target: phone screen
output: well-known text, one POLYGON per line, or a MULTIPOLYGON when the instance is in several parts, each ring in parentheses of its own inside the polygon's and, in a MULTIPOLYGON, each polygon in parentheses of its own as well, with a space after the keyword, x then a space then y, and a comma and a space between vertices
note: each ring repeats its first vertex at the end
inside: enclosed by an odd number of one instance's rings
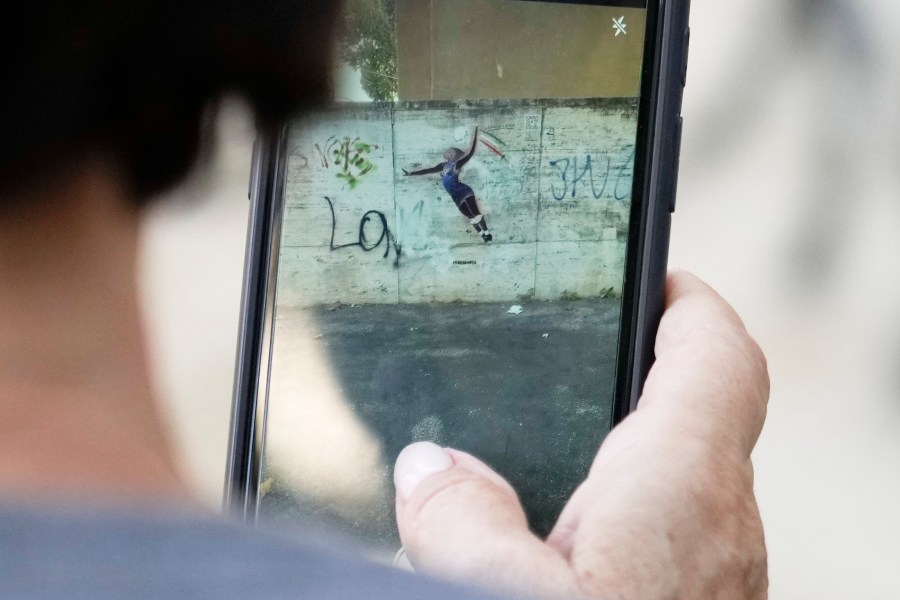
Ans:
POLYGON ((291 123, 286 130, 286 157, 258 492, 257 516, 268 523, 312 520, 360 539, 376 553, 393 554, 399 546, 393 507, 392 464, 403 446, 422 439, 470 452, 492 466, 517 489, 534 532, 547 534, 611 427, 634 168, 646 12, 642 2, 551 2, 512 0, 348 0, 338 53, 341 65, 334 77, 334 102, 291 123))

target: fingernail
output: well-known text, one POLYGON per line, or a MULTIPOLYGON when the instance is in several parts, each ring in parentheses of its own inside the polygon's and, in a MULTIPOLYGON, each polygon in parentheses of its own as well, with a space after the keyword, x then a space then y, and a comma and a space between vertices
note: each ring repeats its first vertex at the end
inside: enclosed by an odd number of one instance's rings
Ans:
POLYGON ((417 442, 406 447, 399 455, 395 463, 394 478, 394 483, 397 492, 403 500, 408 499, 420 483, 429 476, 446 470, 453 466, 452 458, 442 447, 430 442, 417 442))

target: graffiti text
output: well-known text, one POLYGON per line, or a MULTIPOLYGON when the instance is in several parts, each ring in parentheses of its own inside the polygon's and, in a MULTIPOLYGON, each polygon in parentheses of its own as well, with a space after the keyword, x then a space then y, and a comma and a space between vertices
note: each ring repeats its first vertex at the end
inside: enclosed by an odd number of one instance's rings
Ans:
POLYGON ((375 210, 370 210, 365 213, 360 220, 357 241, 344 244, 335 245, 334 238, 337 224, 333 202, 329 197, 325 197, 331 213, 332 222, 331 235, 329 246, 332 251, 353 247, 358 247, 368 253, 385 243, 383 258, 388 258, 392 247, 395 253, 394 267, 398 267, 401 253, 401 246, 390 230, 386 216, 382 212, 375 210), (371 221, 380 225, 381 229, 377 240, 373 242, 366 236, 366 225, 371 221))
POLYGON ((561 201, 568 196, 575 198, 578 193, 580 183, 590 190, 591 196, 595 199, 599 199, 606 193, 608 186, 612 185, 611 193, 616 200, 620 201, 626 199, 630 193, 631 178, 627 172, 634 159, 634 149, 632 148, 630 156, 618 167, 613 170, 610 157, 606 158, 605 165, 596 167, 592 155, 587 154, 580 163, 577 156, 549 161, 549 166, 554 169, 558 178, 551 183, 551 192, 555 200, 561 201), (622 190, 623 182, 626 189, 622 190))
POLYGON ((367 155, 379 148, 379 146, 361 141, 359 137, 352 139, 348 137, 340 138, 331 135, 322 146, 315 142, 314 147, 317 153, 322 167, 328 169, 331 165, 329 158, 334 161, 334 166, 338 168, 337 178, 345 181, 352 191, 363 179, 366 175, 377 170, 375 164, 368 160, 367 155))

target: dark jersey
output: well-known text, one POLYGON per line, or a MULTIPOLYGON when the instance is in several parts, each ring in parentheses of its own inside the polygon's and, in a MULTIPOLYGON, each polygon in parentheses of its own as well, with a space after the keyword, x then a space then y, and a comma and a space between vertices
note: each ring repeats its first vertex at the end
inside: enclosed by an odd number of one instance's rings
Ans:
POLYGON ((441 180, 444 187, 454 201, 458 203, 469 197, 474 196, 474 192, 471 187, 459 181, 459 173, 456 167, 456 161, 447 161, 444 165, 441 174, 441 180))

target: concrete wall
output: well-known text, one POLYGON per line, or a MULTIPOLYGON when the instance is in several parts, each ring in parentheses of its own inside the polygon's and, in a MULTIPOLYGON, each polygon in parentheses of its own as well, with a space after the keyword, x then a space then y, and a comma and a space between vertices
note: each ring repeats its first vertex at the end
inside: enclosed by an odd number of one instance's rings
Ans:
POLYGON ((278 305, 305 306, 334 303, 415 303, 422 302, 547 300, 620 294, 630 207, 637 105, 632 99, 597 99, 577 101, 504 101, 469 103, 430 102, 389 105, 346 105, 295 123, 290 131, 288 171, 279 273, 278 305), (472 187, 495 240, 486 245, 442 188, 439 175, 404 177, 401 169, 413 170, 438 164, 446 147, 468 147, 477 124, 481 133, 475 156, 463 169, 460 179, 472 187))
POLYGON ((630 97, 638 96, 646 11, 642 9, 502 0, 396 0, 397 58, 400 100, 413 100, 630 97), (621 18, 627 33, 617 35, 612 20, 621 18))

